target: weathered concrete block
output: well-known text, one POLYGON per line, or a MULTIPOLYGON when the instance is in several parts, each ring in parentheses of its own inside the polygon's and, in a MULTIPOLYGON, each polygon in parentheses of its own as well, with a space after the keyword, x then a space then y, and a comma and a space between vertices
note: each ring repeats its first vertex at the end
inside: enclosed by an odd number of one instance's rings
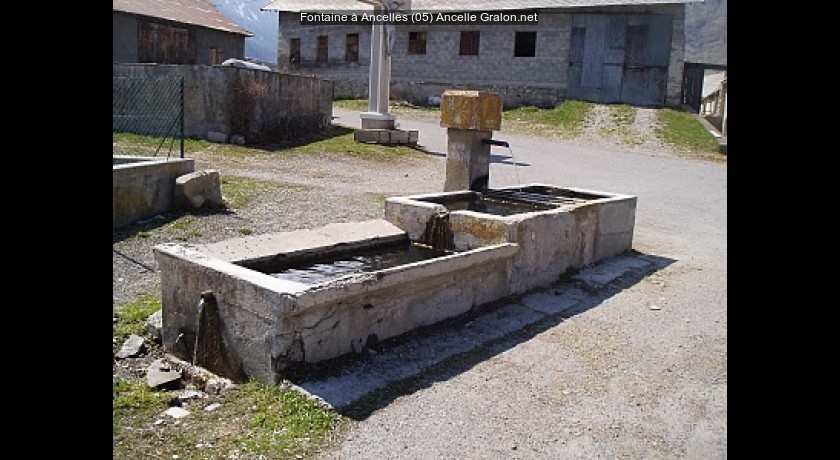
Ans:
POLYGON ((491 131, 500 129, 501 125, 502 102, 500 94, 487 91, 446 90, 441 97, 441 116, 440 127, 453 128, 468 130, 491 131))
POLYGON ((189 173, 178 177, 175 182, 175 204, 177 208, 182 209, 222 206, 224 204, 221 193, 220 177, 217 170, 206 170, 189 173))
POLYGON ((409 131, 394 129, 363 129, 354 131, 354 141, 364 143, 372 143, 388 145, 393 144, 416 144, 419 136, 418 131, 414 130, 409 131))
POLYGON ((158 214, 171 211, 174 204, 174 195, 175 179, 184 174, 194 171, 194 159, 124 156, 115 156, 113 167, 113 228, 124 226, 145 218, 149 218, 158 214))
POLYGON ((354 133, 354 141, 364 143, 385 143, 384 141, 388 139, 387 130, 381 129, 364 129, 360 130, 356 130, 354 133))

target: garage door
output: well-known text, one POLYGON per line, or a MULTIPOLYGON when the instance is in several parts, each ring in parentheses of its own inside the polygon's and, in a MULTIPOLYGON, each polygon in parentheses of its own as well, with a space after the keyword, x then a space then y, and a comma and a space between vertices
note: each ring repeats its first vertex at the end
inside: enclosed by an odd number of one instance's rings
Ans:
POLYGON ((568 74, 567 98, 604 103, 625 103, 640 106, 662 106, 665 102, 671 43, 672 17, 667 15, 586 14, 573 15, 568 74))

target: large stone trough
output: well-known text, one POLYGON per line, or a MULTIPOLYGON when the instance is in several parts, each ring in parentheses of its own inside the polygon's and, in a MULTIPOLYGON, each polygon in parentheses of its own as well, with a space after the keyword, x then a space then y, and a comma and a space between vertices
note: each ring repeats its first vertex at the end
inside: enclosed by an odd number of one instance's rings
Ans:
POLYGON ((315 362, 363 350, 370 344, 465 312, 476 306, 504 297, 512 258, 518 250, 517 245, 504 242, 372 272, 347 275, 316 284, 308 284, 280 279, 248 267, 278 259, 325 259, 337 253, 410 243, 406 232, 383 219, 363 222, 330 224, 317 229, 249 236, 206 245, 163 244, 153 248, 161 272, 163 312, 163 345, 167 351, 185 360, 193 360, 198 333, 199 301, 203 292, 211 291, 217 305, 219 330, 217 334, 229 361, 235 364, 236 370, 208 368, 212 371, 256 378, 265 382, 275 382, 287 366, 294 363, 315 362))

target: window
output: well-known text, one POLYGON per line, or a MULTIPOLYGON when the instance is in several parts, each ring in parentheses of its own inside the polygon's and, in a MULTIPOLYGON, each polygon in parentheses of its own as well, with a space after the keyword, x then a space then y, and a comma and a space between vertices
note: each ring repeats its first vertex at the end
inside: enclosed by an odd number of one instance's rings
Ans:
POLYGON ((480 36, 479 31, 462 31, 460 35, 460 42, 459 55, 479 55, 479 42, 480 36))
POLYGON ((346 43, 345 62, 358 62, 359 58, 359 34, 346 34, 346 43))
POLYGON ((516 32, 515 37, 515 42, 514 57, 531 57, 535 56, 536 32, 516 32))
POLYGON ((218 65, 222 63, 225 59, 224 57, 224 53, 223 49, 219 48, 210 48, 210 65, 218 65))
POLYGON ((316 62, 327 62, 328 58, 328 36, 322 35, 317 37, 317 51, 316 62))
POLYGON ((293 64, 300 64, 300 58, 301 38, 290 38, 290 43, 289 62, 293 64))
POLYGON ((427 32, 409 32, 408 50, 408 54, 426 54, 426 50, 427 32))

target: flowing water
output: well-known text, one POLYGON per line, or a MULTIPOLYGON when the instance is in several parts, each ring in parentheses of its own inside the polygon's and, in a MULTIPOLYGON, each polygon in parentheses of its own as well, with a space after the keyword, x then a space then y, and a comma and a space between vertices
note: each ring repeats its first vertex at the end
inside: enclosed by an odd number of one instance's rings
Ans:
POLYGON ((450 250, 454 249, 454 237, 449 218, 450 216, 449 211, 432 216, 427 222, 425 231, 421 238, 421 242, 429 247, 441 250, 450 250))
POLYGON ((518 164, 513 153, 513 152, 512 148, 508 146, 507 148, 513 162, 516 180, 517 182, 517 186, 521 191, 522 184, 518 172, 518 164))

